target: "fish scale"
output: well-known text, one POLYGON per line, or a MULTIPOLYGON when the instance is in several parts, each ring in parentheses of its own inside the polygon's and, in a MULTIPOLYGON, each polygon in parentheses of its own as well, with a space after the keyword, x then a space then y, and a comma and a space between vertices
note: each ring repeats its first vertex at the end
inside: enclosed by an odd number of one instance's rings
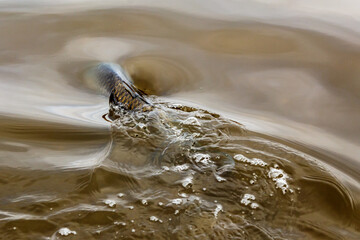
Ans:
POLYGON ((130 77, 126 74, 125 70, 118 65, 109 63, 103 63, 96 66, 95 71, 95 75, 97 80, 100 84, 110 95, 110 103, 117 105, 127 110, 134 110, 139 109, 145 111, 151 109, 151 104, 146 100, 144 96, 133 84, 133 82, 130 77))

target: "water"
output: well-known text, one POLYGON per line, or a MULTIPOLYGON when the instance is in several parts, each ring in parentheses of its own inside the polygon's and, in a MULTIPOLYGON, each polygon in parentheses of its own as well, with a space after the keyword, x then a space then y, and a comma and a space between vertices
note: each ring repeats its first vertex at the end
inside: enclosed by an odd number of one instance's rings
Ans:
POLYGON ((356 1, 344 1, 340 8, 335 1, 278 1, 206 1, 148 2, 72 1, 58 4, 41 1, 22 2, 0 1, 0 204, 0 239, 139 239, 237 239, 360 239, 360 223, 359 146, 360 94, 359 8, 356 1), (157 108, 148 113, 121 114, 113 121, 108 121, 108 98, 83 77, 88 66, 103 61, 122 64, 132 76, 137 86, 150 95, 157 108))

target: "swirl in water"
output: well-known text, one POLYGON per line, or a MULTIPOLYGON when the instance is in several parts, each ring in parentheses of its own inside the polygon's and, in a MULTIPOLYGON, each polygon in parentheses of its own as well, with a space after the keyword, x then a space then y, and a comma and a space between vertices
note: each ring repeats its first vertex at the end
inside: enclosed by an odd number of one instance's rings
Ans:
MULTIPOLYGON (((111 107, 109 115, 112 120, 113 149, 111 154, 103 164, 102 168, 95 171, 94 175, 105 179, 107 175, 119 174, 119 179, 126 188, 117 186, 116 182, 105 182, 102 188, 113 189, 104 193, 104 203, 122 213, 121 222, 115 220, 115 224, 133 224, 127 228, 135 233, 140 229, 143 234, 152 232, 151 225, 135 224, 146 216, 152 224, 163 224, 165 228, 173 229, 171 235, 179 238, 187 236, 205 236, 214 235, 226 238, 227 234, 241 238, 258 237, 271 239, 275 236, 302 237, 294 228, 307 226, 314 233, 332 237, 331 229, 320 228, 306 218, 310 210, 308 201, 300 198, 303 187, 313 197, 318 197, 323 189, 333 193, 332 207, 352 208, 352 202, 345 189, 331 176, 316 164, 316 159, 296 149, 296 145, 246 130, 241 124, 207 111, 177 104, 162 102, 159 98, 140 95, 145 103, 139 108, 127 108, 127 104, 110 98, 111 107), (271 227, 283 225, 280 235, 271 227), (176 227, 180 220, 189 223, 181 228, 176 227), (322 179, 315 179, 311 176, 327 176, 322 179), (149 105, 153 106, 145 111, 143 105, 149 105), (117 208, 117 204, 126 208, 117 208), (116 198, 117 191, 121 192, 116 198)), ((106 79, 121 79, 115 70, 106 65, 106 79)), ((138 91, 132 84, 130 78, 123 81, 131 84, 127 91, 136 91, 132 95, 134 99, 138 98, 138 91)), ((334 211, 334 216, 341 216, 341 211, 334 211)), ((108 92, 115 92, 112 87, 108 92)))

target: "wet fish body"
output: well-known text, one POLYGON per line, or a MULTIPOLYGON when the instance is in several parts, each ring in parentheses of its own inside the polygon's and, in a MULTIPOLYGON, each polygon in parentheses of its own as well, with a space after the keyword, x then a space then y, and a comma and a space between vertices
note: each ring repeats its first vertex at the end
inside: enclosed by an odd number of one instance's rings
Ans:
POLYGON ((120 107, 126 110, 133 110, 140 109, 145 110, 152 106, 149 101, 145 99, 143 93, 138 90, 134 85, 131 79, 122 67, 116 64, 106 63, 101 63, 95 67, 94 71, 96 80, 105 91, 110 94, 109 103, 120 107))

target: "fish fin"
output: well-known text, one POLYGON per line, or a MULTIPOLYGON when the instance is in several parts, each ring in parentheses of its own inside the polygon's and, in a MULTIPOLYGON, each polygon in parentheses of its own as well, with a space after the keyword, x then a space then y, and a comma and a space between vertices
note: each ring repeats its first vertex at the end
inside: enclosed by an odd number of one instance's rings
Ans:
POLYGON ((144 102, 144 103, 149 104, 149 102, 145 99, 143 95, 144 95, 142 91, 138 89, 134 86, 133 85, 128 83, 127 81, 123 81, 123 85, 126 90, 133 98, 137 98, 144 102))
POLYGON ((113 90, 110 95, 109 100, 109 104, 119 105, 117 104, 119 103, 118 100, 115 95, 115 90, 113 90))

